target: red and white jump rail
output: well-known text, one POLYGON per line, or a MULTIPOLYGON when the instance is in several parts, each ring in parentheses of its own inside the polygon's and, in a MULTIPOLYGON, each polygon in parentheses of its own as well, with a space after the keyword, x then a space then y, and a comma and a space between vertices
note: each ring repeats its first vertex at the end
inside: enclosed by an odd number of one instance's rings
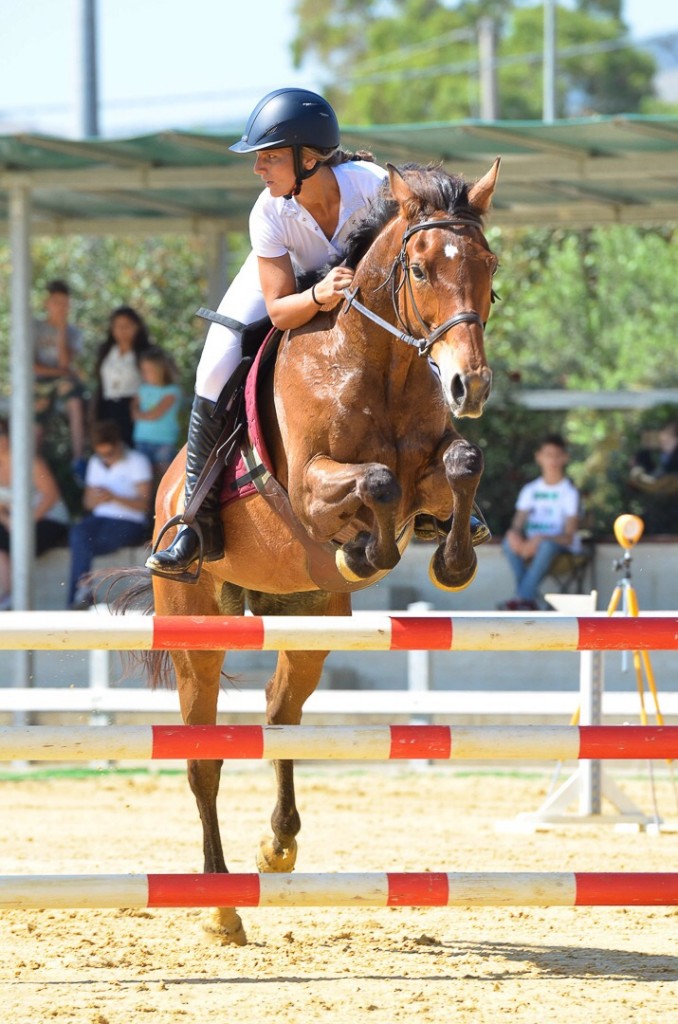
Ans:
POLYGON ((0 876, 0 909, 163 908, 232 906, 243 907, 372 907, 533 906, 678 906, 678 873, 485 872, 471 873, 416 873, 376 872, 324 874, 175 874, 0 876))
POLYGON ((364 612, 348 617, 222 616, 145 616, 138 613, 120 616, 88 612, 5 612, 0 618, 0 649, 21 650, 307 650, 356 651, 360 650, 497 651, 678 650, 678 614, 631 617, 620 615, 563 616, 550 613, 485 615, 481 613, 460 613, 452 617, 433 614, 422 616, 364 612))
POLYGON ((678 760, 678 726, 448 726, 418 725, 322 726, 265 726, 253 725, 185 726, 40 726, 0 727, 0 760, 54 761, 195 759, 394 760, 404 759, 497 760, 655 759, 678 760))

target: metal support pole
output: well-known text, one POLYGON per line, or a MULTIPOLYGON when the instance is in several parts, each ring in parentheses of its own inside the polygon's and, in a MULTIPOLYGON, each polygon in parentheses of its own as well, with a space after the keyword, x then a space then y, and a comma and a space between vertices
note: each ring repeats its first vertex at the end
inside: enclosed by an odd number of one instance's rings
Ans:
MULTIPOLYGON (((603 666, 603 654, 599 651, 581 651, 580 656, 580 725, 599 725, 602 721, 603 666)), ((580 782, 579 805, 579 814, 585 816, 602 814, 602 779, 601 762, 597 760, 583 760, 579 767, 580 782)))
MULTIPOLYGON (((35 539, 32 508, 33 486, 31 469, 34 455, 33 401, 33 334, 29 300, 31 273, 30 244, 30 192, 22 186, 11 189, 9 197, 9 219, 11 266, 11 342, 10 365, 11 385, 10 430, 12 469, 12 555, 11 571, 12 603, 15 610, 29 610, 32 606, 35 539)), ((15 651, 15 670, 13 684, 19 687, 32 686, 32 651, 15 651)), ((15 725, 23 724, 27 721, 25 712, 17 712, 14 717, 15 725)))
POLYGON ((480 116, 482 120, 493 121, 498 118, 497 85, 496 74, 496 28, 494 20, 488 17, 482 17, 478 22, 479 73, 480 99, 480 116))
POLYGON ((555 120, 556 112, 556 9, 555 0, 544 0, 543 31, 543 109, 542 118, 545 123, 551 123, 555 120))
MULTIPOLYGON (((430 651, 424 650, 413 650, 408 652, 408 689, 410 693, 427 692, 431 689, 431 680, 432 676, 431 667, 432 656, 430 651)), ((418 601, 409 604, 406 609, 414 615, 424 615, 433 609, 433 604, 423 601, 418 601)), ((429 724, 431 720, 429 715, 417 715, 410 719, 411 724, 422 725, 429 724)), ((412 768, 420 769, 429 765, 431 761, 416 759, 409 762, 412 768)))
POLYGON ((97 137, 99 133, 99 120, 97 50, 96 15, 96 0, 80 0, 81 54, 81 70, 82 74, 80 88, 81 131, 82 137, 97 137))

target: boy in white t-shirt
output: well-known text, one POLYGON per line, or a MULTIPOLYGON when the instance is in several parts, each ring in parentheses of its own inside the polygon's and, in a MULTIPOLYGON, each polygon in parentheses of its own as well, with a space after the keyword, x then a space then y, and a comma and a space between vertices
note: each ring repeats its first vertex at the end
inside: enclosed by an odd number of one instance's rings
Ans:
POLYGON ((92 432, 93 454, 87 464, 83 505, 88 514, 70 529, 71 567, 67 606, 73 610, 86 609, 92 602, 92 595, 87 584, 87 578, 95 557, 117 551, 122 547, 139 545, 147 541, 150 530, 148 518, 151 505, 153 474, 151 463, 146 456, 125 446, 119 424, 114 420, 95 422, 92 432))
POLYGON ((535 452, 535 460, 541 471, 541 476, 525 485, 519 493, 513 519, 502 545, 515 577, 516 585, 515 597, 499 606, 505 610, 538 610, 539 584, 547 574, 555 558, 563 552, 577 553, 579 542, 578 531, 580 512, 580 498, 578 490, 565 474, 565 468, 569 460, 566 443, 560 435, 550 434, 545 437, 535 452))

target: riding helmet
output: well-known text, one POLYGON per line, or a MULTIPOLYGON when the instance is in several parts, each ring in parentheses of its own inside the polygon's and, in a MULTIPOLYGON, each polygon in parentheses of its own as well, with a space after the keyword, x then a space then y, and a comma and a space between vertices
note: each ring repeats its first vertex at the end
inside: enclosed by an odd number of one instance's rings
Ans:
POLYGON ((282 88, 270 92, 256 106, 250 116, 242 139, 230 147, 233 152, 246 153, 266 149, 302 146, 306 145, 321 149, 336 149, 339 144, 339 128, 336 116, 330 104, 321 96, 308 90, 293 88, 282 88))
POLYGON ((328 155, 339 146, 340 137, 338 121, 330 104, 321 96, 311 91, 295 88, 282 88, 269 93, 255 107, 248 120, 244 134, 240 141, 228 148, 237 153, 248 153, 261 150, 291 147, 293 154, 296 180, 294 189, 285 198, 298 194, 303 181, 312 176, 321 165, 317 163, 309 170, 302 168, 301 151, 303 145, 326 151, 328 155))

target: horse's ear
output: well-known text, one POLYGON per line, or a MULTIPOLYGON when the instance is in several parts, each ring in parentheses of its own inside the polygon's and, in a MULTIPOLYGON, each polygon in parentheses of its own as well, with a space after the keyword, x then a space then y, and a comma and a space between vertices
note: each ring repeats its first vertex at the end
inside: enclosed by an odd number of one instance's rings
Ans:
POLYGON ((401 209, 403 215, 408 222, 414 219, 420 210, 420 201, 413 193, 400 172, 394 165, 387 163, 386 166, 388 171, 391 191, 394 198, 398 203, 401 209))
POLYGON ((470 205, 484 215, 489 209, 497 180, 499 167, 501 158, 498 157, 488 172, 472 186, 469 188, 468 195, 470 205))

